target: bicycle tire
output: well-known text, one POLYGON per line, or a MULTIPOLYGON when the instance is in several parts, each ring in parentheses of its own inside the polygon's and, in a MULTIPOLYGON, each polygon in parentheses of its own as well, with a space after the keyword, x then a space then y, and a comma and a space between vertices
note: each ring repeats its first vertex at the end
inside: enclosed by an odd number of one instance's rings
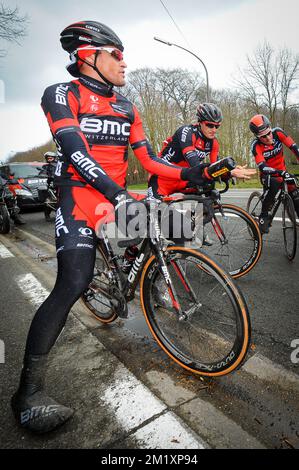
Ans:
POLYGON ((167 256, 166 260, 171 280, 175 286, 181 306, 188 310, 184 310, 187 317, 180 321, 172 306, 170 294, 164 305, 161 300, 155 296, 159 293, 167 297, 167 287, 159 268, 159 264, 154 255, 149 258, 143 270, 140 287, 141 306, 147 323, 152 334, 156 341, 169 357, 182 367, 190 372, 205 376, 220 376, 228 374, 241 366, 245 359, 250 343, 251 330, 249 314, 246 303, 234 280, 216 263, 203 253, 183 247, 172 246, 167 248, 167 256), (193 306, 189 303, 192 296, 193 306), (175 274, 184 272, 184 276, 175 274))
POLYGON ((284 196, 282 212, 282 222, 283 234, 285 250, 287 258, 291 261, 295 258, 297 245, 297 237, 296 216, 294 204, 290 195, 286 193, 284 196))
POLYGON ((94 275, 92 280, 88 287, 82 295, 81 298, 85 305, 96 319, 102 323, 107 324, 112 323, 118 316, 116 311, 111 304, 114 295, 109 294, 110 280, 107 273, 110 269, 109 263, 108 262, 100 247, 98 245, 94 271, 94 275))
POLYGON ((1 234, 5 234, 9 233, 11 224, 10 223, 10 218, 8 210, 6 206, 1 204, 0 207, 0 232, 1 234))
POLYGON ((261 201, 262 195, 259 191, 256 191, 252 192, 248 199, 246 210, 257 222, 261 211, 262 203, 261 201))
POLYGON ((217 263, 219 262, 222 266, 233 278, 237 279, 248 274, 254 268, 261 256, 263 243, 261 233, 257 223, 253 217, 246 211, 238 206, 230 204, 222 204, 221 206, 224 213, 224 218, 222 215, 219 206, 214 207, 214 214, 213 221, 216 227, 213 228, 212 222, 205 225, 205 233, 214 244, 210 247, 204 247, 208 255, 214 258, 217 263), (225 241, 221 243, 219 236, 222 232, 225 237, 225 241))

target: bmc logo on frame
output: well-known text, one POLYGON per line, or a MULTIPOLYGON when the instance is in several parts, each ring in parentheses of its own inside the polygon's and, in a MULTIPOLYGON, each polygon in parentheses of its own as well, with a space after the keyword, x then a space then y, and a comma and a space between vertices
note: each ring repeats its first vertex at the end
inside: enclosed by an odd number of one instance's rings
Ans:
POLYGON ((291 362, 294 364, 298 364, 299 362, 299 339, 294 339, 291 343, 291 348, 294 348, 294 350, 291 354, 291 362))
POLYGON ((3 340, 0 340, 0 364, 4 364, 5 362, 5 345, 3 340))

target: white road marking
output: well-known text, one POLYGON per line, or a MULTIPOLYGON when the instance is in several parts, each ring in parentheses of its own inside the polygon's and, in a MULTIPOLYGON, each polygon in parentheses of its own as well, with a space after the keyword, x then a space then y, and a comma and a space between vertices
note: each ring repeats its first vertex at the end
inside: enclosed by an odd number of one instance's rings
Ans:
POLYGON ((293 373, 289 371, 279 364, 275 363, 266 357, 262 355, 257 353, 249 359, 245 363, 242 367, 246 372, 258 378, 259 379, 268 381, 278 385, 281 388, 288 390, 292 390, 298 394, 299 392, 299 379, 298 375, 293 373))
POLYGON ((118 422, 127 433, 140 426, 134 435, 135 439, 142 440, 142 448, 204 448, 202 441, 196 438, 192 431, 182 425, 180 421, 173 413, 167 412, 162 416, 158 416, 163 412, 167 410, 167 406, 161 401, 131 373, 121 364, 114 373, 114 377, 110 386, 106 388, 104 394, 101 393, 100 397, 115 415, 115 417, 118 422), (142 424, 151 419, 153 420, 142 428, 142 424))
POLYGON ((140 442, 141 448, 152 449, 203 449, 209 447, 201 441, 201 442, 186 429, 172 412, 167 413, 158 417, 154 420, 143 427, 140 428, 131 436, 140 442))
POLYGON ((40 306, 49 295, 49 291, 45 289, 32 273, 26 273, 28 274, 23 274, 16 277, 16 281, 19 287, 22 291, 27 299, 35 306, 40 306))
POLYGON ((0 243, 0 256, 1 258, 5 258, 14 257, 14 256, 4 245, 0 243))
POLYGON ((233 194, 227 195, 222 195, 221 201, 223 198, 223 200, 227 198, 232 198, 238 200, 236 199, 242 198, 246 198, 248 199, 250 194, 248 194, 242 193, 244 194, 240 194, 232 195, 233 194))

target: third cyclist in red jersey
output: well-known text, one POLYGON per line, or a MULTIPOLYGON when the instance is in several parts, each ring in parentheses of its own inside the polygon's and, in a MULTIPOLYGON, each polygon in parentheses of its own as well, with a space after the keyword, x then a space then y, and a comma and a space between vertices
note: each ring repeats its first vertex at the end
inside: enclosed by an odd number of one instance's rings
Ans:
MULTIPOLYGON (((252 153, 256 163, 260 171, 260 178, 264 188, 265 194, 265 198, 262 205, 262 210, 259 219, 260 228, 263 233, 268 233, 271 220, 269 213, 274 203, 275 197, 281 186, 283 180, 283 176, 287 171, 283 148, 283 144, 291 150, 299 162, 299 150, 297 145, 293 139, 282 129, 278 127, 272 129, 269 119, 263 115, 259 114, 252 117, 249 125, 250 129, 256 137, 251 146, 252 153)), ((294 183, 288 184, 288 190, 293 200, 295 209, 299 218, 299 192, 294 183)))

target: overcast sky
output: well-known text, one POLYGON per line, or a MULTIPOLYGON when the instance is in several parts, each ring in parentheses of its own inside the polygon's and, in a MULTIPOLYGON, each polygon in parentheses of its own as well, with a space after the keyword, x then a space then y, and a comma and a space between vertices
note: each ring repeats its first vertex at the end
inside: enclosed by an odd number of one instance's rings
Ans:
POLYGON ((210 85, 215 88, 228 88, 233 86, 233 77, 237 72, 238 66, 243 66, 247 54, 252 54, 257 45, 266 39, 276 48, 287 47, 299 54, 298 27, 299 0, 212 0, 163 0, 185 37, 181 36, 159 0, 91 0, 87 2, 75 0, 2 0, 4 4, 13 7, 17 5, 21 14, 27 14, 29 18, 28 35, 22 42, 22 47, 14 44, 4 45, 8 50, 7 56, 0 60, 0 78, 3 82, 5 90, 5 99, 3 99, 0 82, 0 123, 1 127, 0 152, 0 160, 5 159, 10 152, 23 150, 45 143, 50 137, 46 120, 40 108, 40 98, 47 85, 62 81, 68 81, 73 78, 64 70, 69 56, 60 48, 59 35, 62 29, 72 22, 85 19, 99 21, 109 25, 121 38, 125 46, 125 59, 128 65, 128 72, 139 67, 175 67, 179 66, 204 73, 200 62, 185 52, 173 47, 169 47, 153 40, 154 35, 163 38, 193 50, 205 62, 209 72, 210 85))

